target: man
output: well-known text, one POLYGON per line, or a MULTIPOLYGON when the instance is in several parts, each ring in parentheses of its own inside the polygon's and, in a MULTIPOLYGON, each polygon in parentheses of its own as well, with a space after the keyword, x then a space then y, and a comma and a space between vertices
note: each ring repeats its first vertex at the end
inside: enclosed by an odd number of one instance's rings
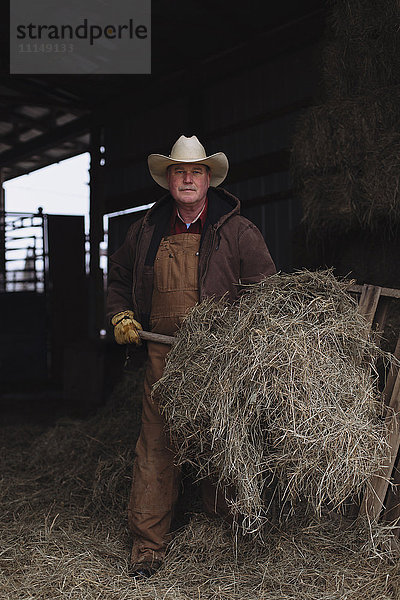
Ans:
MULTIPOLYGON (((254 224, 239 215, 239 200, 218 186, 228 173, 228 158, 221 152, 208 156, 196 136, 181 136, 174 145, 169 156, 153 154, 148 157, 149 170, 154 180, 170 192, 158 200, 142 219, 131 226, 123 246, 110 257, 108 311, 117 343, 140 344, 139 331, 143 327, 157 333, 171 335, 175 333, 190 308, 207 297, 221 298, 226 292, 230 301, 234 301, 240 292, 240 285, 257 282, 275 272, 275 267, 261 234, 254 224)), ((164 421, 151 394, 152 385, 161 377, 169 347, 158 343, 148 342, 148 359, 145 373, 141 431, 137 442, 132 487, 128 510, 129 526, 134 538, 131 560, 131 574, 148 576, 154 573, 163 562, 174 505, 178 497, 179 471, 174 464, 174 454, 166 435, 164 421)), ((202 490, 204 509, 212 513, 226 510, 223 494, 206 481, 202 490)))

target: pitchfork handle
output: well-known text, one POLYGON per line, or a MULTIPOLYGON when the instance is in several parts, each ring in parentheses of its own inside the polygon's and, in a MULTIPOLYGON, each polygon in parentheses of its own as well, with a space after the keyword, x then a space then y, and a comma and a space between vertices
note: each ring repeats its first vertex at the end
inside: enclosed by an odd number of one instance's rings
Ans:
POLYGON ((169 336, 150 332, 146 331, 139 330, 138 332, 141 339, 148 341, 157 342, 159 343, 172 345, 176 342, 176 338, 173 336, 169 336))

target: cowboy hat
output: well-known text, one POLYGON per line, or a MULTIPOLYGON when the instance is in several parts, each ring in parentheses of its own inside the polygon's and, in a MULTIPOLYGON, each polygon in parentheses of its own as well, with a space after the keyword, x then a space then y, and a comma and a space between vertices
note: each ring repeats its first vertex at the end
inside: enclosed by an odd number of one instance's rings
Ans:
POLYGON ((166 156, 159 154, 150 154, 148 157, 148 164, 151 176, 162 188, 169 189, 167 178, 167 169, 171 164, 188 163, 196 163, 203 164, 209 167, 211 172, 210 185, 215 187, 222 183, 226 177, 229 166, 228 160, 225 154, 220 152, 207 156, 204 148, 196 136, 187 137, 182 134, 172 147, 170 156, 166 156))

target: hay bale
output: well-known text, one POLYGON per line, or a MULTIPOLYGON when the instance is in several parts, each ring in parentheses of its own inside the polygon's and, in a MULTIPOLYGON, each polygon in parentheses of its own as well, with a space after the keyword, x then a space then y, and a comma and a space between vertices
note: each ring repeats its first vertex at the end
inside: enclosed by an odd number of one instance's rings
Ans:
POLYGON ((399 191, 400 179, 400 133, 392 132, 381 137, 377 142, 374 148, 367 154, 362 175, 359 182, 361 187, 361 196, 362 202, 359 207, 359 214, 363 223, 371 229, 377 229, 385 222, 385 229, 394 228, 400 223, 400 195, 399 191))
POLYGON ((295 511, 299 505, 306 505, 309 512, 319 515, 326 506, 340 510, 349 499, 360 494, 371 476, 385 460, 387 449, 384 425, 380 419, 374 364, 378 349, 369 336, 366 322, 358 312, 356 303, 346 292, 347 283, 338 281, 330 271, 314 272, 303 271, 290 275, 277 275, 249 287, 234 306, 208 300, 195 307, 188 316, 178 335, 178 340, 170 353, 164 375, 153 390, 161 403, 171 435, 178 449, 178 463, 189 462, 196 467, 199 478, 212 475, 222 485, 235 485, 238 497, 231 507, 234 516, 243 516, 242 527, 244 532, 259 532, 269 517, 266 491, 273 481, 280 506, 286 506, 295 511))
POLYGON ((397 0, 338 0, 332 3, 322 55, 322 81, 327 101, 324 106, 313 107, 306 111, 299 120, 293 143, 291 167, 295 183, 303 200, 306 225, 311 233, 336 232, 342 226, 345 232, 357 226, 368 229, 383 227, 390 233, 400 221, 400 201, 397 194, 396 162, 398 158, 397 137, 399 131, 400 55, 400 37, 398 33, 400 6, 397 0), (389 140, 392 135, 392 145, 384 142, 389 140), (321 218, 323 225, 321 229, 318 224, 321 218))
POLYGON ((291 170, 296 179, 300 181, 309 175, 316 175, 329 174, 352 166, 359 167, 380 141, 383 135, 392 134, 398 127, 400 120, 400 87, 398 86, 356 98, 328 102, 324 105, 311 107, 306 110, 297 121, 295 134, 292 142, 291 163, 291 170))
POLYGON ((324 235, 328 232, 345 232, 357 227, 371 230, 382 228, 389 231, 400 222, 400 200, 398 192, 399 174, 399 135, 397 131, 400 120, 400 86, 376 94, 311 108, 306 111, 298 122, 297 129, 293 142, 291 161, 291 171, 303 205, 303 219, 310 233, 324 235))
POLYGON ((398 3, 394 0, 334 0, 331 3, 332 7, 327 20, 329 26, 332 32, 336 37, 347 39, 352 37, 357 38, 375 38, 390 30, 395 31, 400 16, 398 3))
POLYGON ((336 0, 333 5, 327 19, 326 44, 322 51, 323 79, 328 100, 369 93, 374 89, 400 84, 400 67, 398 25, 400 16, 400 8, 396 0, 336 0))
MULTIPOLYGON (((338 170, 322 168, 310 174, 305 170, 301 175, 297 172, 297 185, 303 208, 303 220, 307 227, 308 233, 318 237, 331 233, 343 233, 356 229, 391 232, 400 224, 400 197, 399 193, 400 173, 400 133, 388 133, 383 135, 363 153, 363 157, 358 164, 345 164, 344 159, 338 170)), ((325 160, 322 154, 320 164, 325 160)))
POLYGON ((344 40, 335 40, 327 43, 322 51, 322 79, 326 98, 330 101, 334 99, 339 100, 371 93, 372 91, 393 86, 397 86, 400 82, 400 60, 399 56, 400 48, 399 37, 397 31, 384 32, 379 38, 352 38, 344 40))
POLYGON ((364 208, 360 211, 359 199, 362 198, 360 177, 356 176, 351 169, 345 169, 333 174, 309 176, 305 178, 299 191, 303 207, 303 222, 307 225, 308 234, 318 238, 323 238, 328 234, 342 234, 363 225, 365 213, 364 208))

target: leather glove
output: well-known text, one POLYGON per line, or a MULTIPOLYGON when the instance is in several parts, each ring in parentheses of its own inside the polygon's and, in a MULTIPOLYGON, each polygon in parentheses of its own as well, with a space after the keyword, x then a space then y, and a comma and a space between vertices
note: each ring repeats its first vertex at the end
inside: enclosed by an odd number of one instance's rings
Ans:
POLYGON ((138 331, 143 329, 140 323, 134 319, 134 312, 127 310, 118 313, 112 317, 111 322, 114 327, 114 333, 115 339, 118 344, 134 344, 139 345, 141 344, 141 340, 139 336, 138 331))

